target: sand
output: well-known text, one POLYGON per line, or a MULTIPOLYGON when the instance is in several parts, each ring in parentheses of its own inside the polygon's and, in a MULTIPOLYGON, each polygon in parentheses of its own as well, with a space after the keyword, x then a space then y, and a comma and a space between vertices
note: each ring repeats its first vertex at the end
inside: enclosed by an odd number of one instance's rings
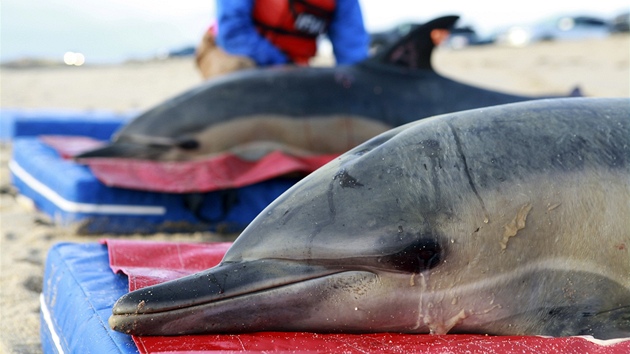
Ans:
MULTIPOLYGON (((586 96, 605 97, 630 97, 630 35, 617 35, 605 40, 553 43, 542 43, 522 48, 495 47, 474 47, 456 51, 441 49, 434 56, 435 69, 446 76, 483 87, 515 93, 536 95, 551 94, 566 94, 578 86, 586 96)), ((2 108, 104 110, 120 112, 141 111, 199 83, 200 79, 191 59, 172 60, 104 66, 78 67, 2 68, 0 72, 1 91, 0 102, 2 108)), ((0 145, 0 353, 41 353, 39 334, 39 294, 42 288, 43 272, 46 254, 52 245, 59 242, 94 242, 103 237, 117 237, 113 235, 85 236, 76 235, 71 228, 60 228, 50 223, 46 216, 37 212, 28 202, 16 196, 10 185, 7 165, 11 152, 10 142, 0 145)), ((211 241, 227 239, 210 233, 168 235, 160 234, 146 236, 132 235, 127 237, 161 240, 211 241)))

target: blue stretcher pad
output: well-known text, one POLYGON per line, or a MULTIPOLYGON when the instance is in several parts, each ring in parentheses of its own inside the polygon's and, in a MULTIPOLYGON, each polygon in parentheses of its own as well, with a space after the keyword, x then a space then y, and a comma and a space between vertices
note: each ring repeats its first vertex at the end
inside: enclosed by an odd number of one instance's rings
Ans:
POLYGON ((119 297, 128 292, 127 276, 114 274, 109 268, 108 253, 105 245, 94 243, 79 244, 61 243, 52 247, 48 254, 45 270, 43 292, 40 298, 41 304, 41 325, 40 330, 43 353, 92 353, 96 354, 129 353, 139 353, 130 336, 113 331, 109 327, 107 321, 114 303, 119 297))
POLYGON ((14 138, 13 145, 13 157, 9 164, 13 184, 22 195, 32 200, 38 208, 50 216, 55 223, 63 226, 77 225, 76 233, 84 234, 117 233, 191 232, 200 231, 239 232, 272 201, 295 183, 297 178, 277 178, 241 188, 204 193, 179 194, 151 192, 109 187, 98 181, 87 167, 62 158, 53 149, 34 137, 14 138))
POLYGON ((20 137, 43 135, 69 135, 86 136, 102 140, 107 140, 135 115, 131 113, 120 114, 106 111, 92 111, 86 112, 67 110, 36 110, 14 109, 0 109, 0 141, 8 141, 13 138, 20 137))

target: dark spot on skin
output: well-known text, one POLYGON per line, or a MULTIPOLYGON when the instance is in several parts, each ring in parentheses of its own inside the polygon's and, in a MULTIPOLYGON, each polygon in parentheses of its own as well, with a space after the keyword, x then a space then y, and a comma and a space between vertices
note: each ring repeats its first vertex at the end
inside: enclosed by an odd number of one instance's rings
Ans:
POLYGON ((548 311, 548 315, 551 316, 556 316, 560 313, 561 313, 560 309, 558 308, 552 308, 552 309, 548 311))
POLYGON ((344 188, 350 188, 363 187, 363 184, 359 183, 355 178, 349 175, 345 169, 341 169, 333 178, 333 180, 338 180, 341 187, 344 188))
POLYGON ((185 150, 195 150, 199 148, 200 146, 199 142, 197 140, 193 139, 187 139, 189 140, 185 140, 178 142, 177 146, 182 149, 185 150))
POLYGON ((381 258, 378 262, 387 264, 400 271, 417 274, 435 267, 442 261, 444 255, 443 248, 436 238, 429 235, 422 237, 414 243, 395 253, 381 258))
POLYGON ((418 143, 425 155, 429 156, 433 156, 437 155, 440 151, 441 150, 439 141, 431 139, 427 139, 429 140, 424 140, 418 143))

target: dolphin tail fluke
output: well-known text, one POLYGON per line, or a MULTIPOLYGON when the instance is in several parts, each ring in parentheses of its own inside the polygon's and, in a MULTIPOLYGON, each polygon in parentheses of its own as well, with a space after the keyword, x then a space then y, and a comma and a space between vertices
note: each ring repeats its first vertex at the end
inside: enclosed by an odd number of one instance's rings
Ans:
POLYGON ((431 34, 436 30, 450 30, 459 18, 458 16, 445 16, 433 20, 426 23, 413 30, 396 42, 390 46, 385 48, 366 61, 378 63, 382 65, 391 65, 415 69, 432 70, 431 59, 435 44, 431 34))

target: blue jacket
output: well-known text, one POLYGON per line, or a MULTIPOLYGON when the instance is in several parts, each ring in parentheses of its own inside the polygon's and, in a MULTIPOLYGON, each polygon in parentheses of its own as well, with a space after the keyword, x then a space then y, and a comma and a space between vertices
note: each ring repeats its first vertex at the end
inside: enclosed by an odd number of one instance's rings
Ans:
MULTIPOLYGON (((250 57, 260 66, 264 66, 289 63, 289 59, 276 47, 258 33, 252 18, 252 13, 255 0, 217 0, 217 12, 218 30, 217 39, 218 45, 229 53, 250 57)), ((337 0, 335 13, 326 33, 331 42, 337 64, 351 64, 365 59, 368 54, 369 37, 365 29, 360 6, 357 0, 337 0)))

